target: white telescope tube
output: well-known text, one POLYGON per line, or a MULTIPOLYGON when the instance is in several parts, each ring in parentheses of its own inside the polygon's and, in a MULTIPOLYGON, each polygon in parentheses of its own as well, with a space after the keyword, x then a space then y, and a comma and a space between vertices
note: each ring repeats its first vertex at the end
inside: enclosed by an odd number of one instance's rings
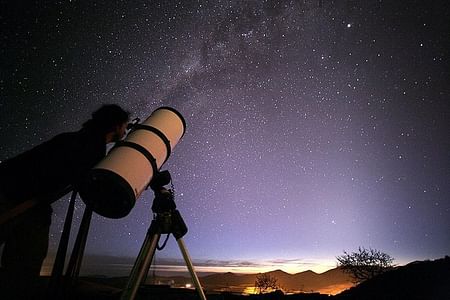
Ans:
POLYGON ((84 202, 92 208, 96 213, 109 218, 120 218, 128 215, 141 193, 145 190, 155 174, 169 157, 172 150, 184 134, 186 125, 184 119, 180 113, 171 107, 161 107, 154 111, 143 123, 135 125, 124 141, 118 142, 105 158, 93 168, 83 180, 79 189, 80 195, 84 202))

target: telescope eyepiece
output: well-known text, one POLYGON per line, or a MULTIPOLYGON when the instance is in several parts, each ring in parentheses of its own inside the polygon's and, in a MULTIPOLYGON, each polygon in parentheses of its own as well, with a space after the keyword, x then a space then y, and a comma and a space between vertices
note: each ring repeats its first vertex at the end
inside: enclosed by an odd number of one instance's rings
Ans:
POLYGON ((130 123, 127 124, 127 130, 131 130, 134 126, 140 123, 140 118, 136 117, 138 118, 133 119, 130 123))

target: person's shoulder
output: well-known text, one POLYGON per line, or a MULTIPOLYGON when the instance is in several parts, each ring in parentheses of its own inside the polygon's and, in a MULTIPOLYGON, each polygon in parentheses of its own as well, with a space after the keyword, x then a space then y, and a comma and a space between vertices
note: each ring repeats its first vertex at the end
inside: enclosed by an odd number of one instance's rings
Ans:
POLYGON ((72 148, 76 148, 79 143, 80 139, 78 132, 63 132, 65 133, 60 133, 55 136, 49 140, 43 143, 37 147, 39 152, 48 152, 52 153, 56 151, 62 151, 60 150, 66 151, 72 148))

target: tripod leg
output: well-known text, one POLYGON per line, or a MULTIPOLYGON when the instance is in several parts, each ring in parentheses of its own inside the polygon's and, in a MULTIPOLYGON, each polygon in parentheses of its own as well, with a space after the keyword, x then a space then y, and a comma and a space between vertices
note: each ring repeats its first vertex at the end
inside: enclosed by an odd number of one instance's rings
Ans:
POLYGON ((47 298, 52 299, 58 299, 59 297, 60 288, 63 274, 64 265, 70 236, 70 232, 72 223, 77 192, 73 190, 71 197, 65 220, 64 227, 60 240, 54 264, 51 275, 51 277, 47 292, 47 298))
POLYGON ((81 266, 85 248, 88 234, 93 211, 88 205, 85 209, 78 233, 76 239, 68 265, 66 272, 66 276, 70 277, 73 282, 77 280, 81 266))
POLYGON ((160 235, 159 233, 151 233, 152 231, 150 228, 146 236, 145 240, 141 248, 138 256, 131 272, 126 286, 121 296, 121 300, 134 299, 137 293, 139 287, 142 281, 149 269, 151 263, 159 241, 160 235))
POLYGON ((196 274, 190 257, 186 247, 182 238, 180 238, 176 240, 181 251, 187 267, 189 271, 194 284, 201 300, 206 300, 206 298, 204 292, 202 288, 199 280, 196 274))

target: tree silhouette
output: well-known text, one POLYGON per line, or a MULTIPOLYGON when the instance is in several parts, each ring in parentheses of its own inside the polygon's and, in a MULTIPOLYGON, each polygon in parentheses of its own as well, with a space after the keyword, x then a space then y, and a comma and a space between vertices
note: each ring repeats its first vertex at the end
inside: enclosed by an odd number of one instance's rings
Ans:
POLYGON ((256 278, 255 284, 255 288, 259 290, 259 294, 263 293, 272 289, 274 290, 278 288, 277 282, 276 278, 266 273, 265 273, 258 275, 256 278))
POLYGON ((349 274, 353 277, 355 283, 359 283, 366 280, 374 277, 392 268, 394 258, 387 254, 375 249, 366 249, 363 247, 359 247, 357 252, 349 253, 348 254, 345 250, 343 255, 335 257, 338 261, 338 265, 343 269, 343 271, 349 274))

